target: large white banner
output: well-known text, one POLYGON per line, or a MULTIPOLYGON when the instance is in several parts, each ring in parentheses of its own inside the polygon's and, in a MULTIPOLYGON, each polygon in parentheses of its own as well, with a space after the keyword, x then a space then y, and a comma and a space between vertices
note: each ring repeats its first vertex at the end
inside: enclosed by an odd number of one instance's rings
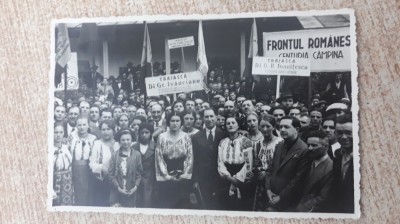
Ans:
POLYGON ((264 57, 297 58, 311 60, 311 72, 338 71, 351 71, 351 55, 350 46, 351 44, 350 31, 349 27, 344 27, 342 28, 314 29, 308 30, 263 33, 263 49, 264 57))
POLYGON ((255 75, 273 75, 294 76, 310 76, 310 59, 288 58, 266 57, 253 57, 252 73, 255 75))
POLYGON ((196 91, 203 90, 203 75, 198 71, 193 72, 181 73, 154 77, 147 77, 145 80, 147 96, 156 96, 175 93, 196 91))
MULTIPOLYGON (((78 68, 77 52, 73 52, 67 64, 67 89, 70 90, 75 90, 79 88, 78 68)), ((65 73, 63 73, 61 77, 61 81, 57 86, 55 90, 56 91, 64 91, 65 73)))

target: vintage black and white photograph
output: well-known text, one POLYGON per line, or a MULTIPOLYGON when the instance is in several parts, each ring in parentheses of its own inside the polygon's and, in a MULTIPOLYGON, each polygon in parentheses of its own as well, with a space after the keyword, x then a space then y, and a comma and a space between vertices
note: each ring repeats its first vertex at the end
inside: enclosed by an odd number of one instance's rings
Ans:
POLYGON ((49 164, 48 207, 49 211, 77 211, 161 214, 184 214, 279 217, 288 218, 316 217, 355 218, 360 217, 358 112, 357 59, 354 11, 349 9, 300 12, 266 12, 213 15, 192 15, 67 19, 54 20, 51 29, 52 42, 49 101, 49 164))

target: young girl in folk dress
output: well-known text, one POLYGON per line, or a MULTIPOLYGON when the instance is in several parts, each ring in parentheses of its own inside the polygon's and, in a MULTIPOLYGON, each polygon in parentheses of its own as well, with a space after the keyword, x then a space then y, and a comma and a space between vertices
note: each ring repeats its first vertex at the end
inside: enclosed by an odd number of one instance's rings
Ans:
POLYGON ((136 201, 137 195, 136 193, 141 182, 143 170, 142 167, 141 156, 139 152, 131 147, 134 134, 132 130, 128 129, 121 129, 114 138, 119 142, 120 147, 118 151, 114 152, 111 158, 110 162, 109 171, 109 178, 112 186, 110 196, 110 202, 111 206, 120 207, 136 207, 137 205, 136 201))
POLYGON ((273 134, 274 128, 276 125, 276 121, 273 116, 268 114, 264 114, 261 118, 259 122, 259 129, 263 136, 263 140, 261 143, 260 148, 255 156, 257 162, 255 163, 254 168, 258 170, 256 190, 254 200, 253 207, 253 211, 266 211, 268 204, 268 200, 267 195, 265 189, 265 181, 266 171, 268 167, 272 160, 275 150, 276 145, 283 140, 281 137, 278 137, 273 134))
POLYGON ((64 133, 63 123, 56 123, 54 126, 54 147, 53 174, 53 188, 55 195, 54 194, 53 204, 54 206, 63 205, 73 205, 73 198, 72 175, 71 170, 72 156, 68 149, 68 145, 62 144, 64 133))
POLYGON ((95 141, 91 153, 89 166, 92 172, 91 185, 92 196, 91 205, 96 206, 109 206, 110 185, 106 178, 108 174, 108 171, 112 154, 116 150, 117 144, 114 139, 114 132, 115 126, 113 121, 107 120, 103 120, 99 126, 101 135, 101 139, 95 141))

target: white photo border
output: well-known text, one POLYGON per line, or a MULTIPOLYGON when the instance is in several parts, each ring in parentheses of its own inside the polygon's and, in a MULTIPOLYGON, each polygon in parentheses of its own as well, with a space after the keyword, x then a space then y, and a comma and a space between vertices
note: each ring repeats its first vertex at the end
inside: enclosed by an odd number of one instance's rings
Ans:
POLYGON ((295 11, 249 12, 244 13, 220 14, 215 14, 169 15, 150 15, 117 17, 79 18, 52 19, 50 30, 51 36, 49 85, 48 122, 48 161, 47 206, 47 210, 51 212, 106 212, 114 214, 122 213, 131 214, 160 215, 194 215, 201 216, 205 215, 214 216, 247 217, 284 218, 284 219, 299 218, 319 218, 326 219, 331 218, 348 219, 359 219, 361 215, 360 203, 360 154, 359 147, 360 143, 359 134, 359 108, 358 99, 359 89, 357 79, 358 79, 356 21, 354 9, 346 8, 341 9, 323 10, 295 11), (283 212, 261 212, 229 211, 200 210, 178 209, 130 208, 100 207, 78 206, 52 206, 52 201, 53 165, 52 167, 53 154, 50 150, 54 137, 53 131, 54 113, 54 102, 55 98, 54 93, 55 47, 55 28, 57 23, 71 23, 116 22, 135 22, 139 25, 145 21, 150 23, 157 22, 171 22, 184 20, 188 21, 233 19, 248 18, 273 17, 304 16, 333 15, 336 14, 348 14, 350 19, 351 55, 351 84, 352 91, 351 95, 352 107, 353 131, 353 147, 354 169, 354 213, 350 214, 346 213, 305 213, 283 212))

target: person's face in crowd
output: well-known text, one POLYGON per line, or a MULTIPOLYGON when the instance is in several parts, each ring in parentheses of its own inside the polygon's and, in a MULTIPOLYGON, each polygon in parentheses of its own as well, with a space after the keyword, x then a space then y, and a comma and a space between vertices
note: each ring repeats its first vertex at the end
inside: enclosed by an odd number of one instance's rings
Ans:
POLYGON ((301 116, 299 119, 301 127, 308 127, 310 123, 310 120, 308 116, 301 116))
POLYGON ((225 117, 221 115, 217 115, 217 123, 220 128, 223 128, 225 123, 225 117))
POLYGON ((116 80, 118 85, 119 84, 121 83, 121 79, 118 79, 116 80))
POLYGON ((184 107, 182 103, 180 101, 178 104, 177 102, 174 106, 173 110, 176 112, 180 113, 184 111, 184 107))
POLYGON ((113 118, 116 119, 120 116, 121 116, 122 112, 123 114, 122 108, 117 107, 116 109, 115 107, 113 114, 113 118))
POLYGON ((185 106, 186 106, 186 110, 189 112, 191 112, 195 110, 195 102, 191 100, 187 100, 189 101, 186 101, 185 106))
POLYGON ((89 103, 85 102, 81 102, 79 107, 82 115, 88 115, 90 106, 89 103))
POLYGON ((172 107, 171 106, 167 106, 165 109, 165 115, 168 116, 172 111, 172 107))
POLYGON ((232 89, 236 86, 235 85, 234 83, 230 83, 229 85, 229 89, 233 90, 232 89))
POLYGON ((130 100, 135 101, 136 97, 136 94, 134 92, 130 94, 129 97, 130 100))
POLYGON ((342 148, 343 148, 348 152, 352 152, 353 148, 353 144, 352 127, 352 123, 350 122, 348 122, 343 124, 337 123, 336 126, 336 134, 338 142, 340 143, 342 148))
POLYGON ((202 106, 201 107, 201 111, 203 111, 210 108, 210 104, 207 102, 203 102, 202 106))
POLYGON ((100 128, 101 133, 103 140, 110 140, 112 139, 114 134, 114 130, 110 128, 107 124, 103 123, 101 127, 100 128))
POLYGON ((260 110, 260 114, 261 116, 265 114, 269 114, 269 112, 271 108, 267 105, 262 105, 264 106, 261 106, 260 110))
POLYGON ((287 108, 292 107, 294 103, 294 102, 293 98, 287 98, 283 100, 282 101, 282 105, 287 108))
POLYGON ((157 105, 153 105, 152 108, 151 112, 153 121, 158 122, 161 120, 162 113, 162 109, 160 105, 156 104, 157 105))
POLYGON ((224 105, 226 101, 224 97, 220 97, 218 103, 218 105, 223 106, 224 106, 224 105))
POLYGON ((330 141, 331 141, 336 139, 335 130, 335 125, 333 120, 325 120, 322 125, 322 129, 323 131, 327 136, 330 141))
POLYGON ((201 109, 201 105, 202 107, 203 100, 199 99, 196 99, 195 102, 195 106, 197 111, 200 111, 201 109))
POLYGON ((86 119, 78 119, 77 122, 77 128, 79 136, 82 136, 87 134, 88 132, 88 128, 89 128, 88 124, 88 120, 86 119))
POLYGON ((127 111, 129 117, 132 118, 135 116, 136 116, 136 112, 137 108, 136 107, 131 105, 132 106, 128 106, 127 111))
POLYGON ((143 94, 142 94, 139 96, 140 102, 143 106, 144 104, 145 98, 143 94))
POLYGON ((250 112, 253 112, 254 111, 254 107, 252 101, 250 100, 245 100, 242 105, 243 112, 246 114, 250 112))
POLYGON ((279 124, 281 137, 286 141, 287 140, 294 140, 296 139, 298 135, 298 131, 292 124, 292 120, 290 119, 282 119, 279 124))
POLYGON ((127 115, 126 114, 122 114, 119 120, 119 126, 122 128, 128 128, 129 126, 129 119, 127 115))
POLYGON ((144 144, 148 144, 150 142, 151 138, 151 133, 148 129, 144 128, 139 132, 139 141, 144 144))
POLYGON ((244 81, 241 82, 241 87, 244 88, 246 87, 246 82, 244 81))
POLYGON ((65 107, 61 106, 57 106, 55 109, 54 114, 55 120, 59 122, 62 122, 64 120, 65 116, 65 107))
POLYGON ((204 113, 204 122, 207 129, 211 129, 215 127, 216 123, 216 116, 213 110, 205 110, 204 113))
POLYGON ((192 117, 194 116, 190 113, 191 114, 186 114, 184 117, 184 127, 189 129, 190 128, 194 127, 195 117, 192 117))
POLYGON ((133 79, 133 74, 129 74, 128 78, 131 82, 133 79))
POLYGON ((76 126, 77 118, 79 117, 80 111, 79 113, 79 109, 78 107, 74 107, 70 109, 68 113, 68 123, 72 126, 76 126))
POLYGON ((100 107, 102 104, 100 101, 96 101, 92 104, 95 106, 96 106, 100 107))
POLYGON ((237 132, 239 128, 238 122, 237 122, 235 118, 229 117, 226 120, 226 129, 229 134, 232 134, 237 132))
POLYGON ((117 101, 120 102, 123 100, 123 94, 119 94, 117 97, 117 101))
POLYGON ((99 120, 100 114, 99 108, 95 107, 91 107, 89 111, 89 117, 92 122, 97 122, 99 120))
POLYGON ((240 87, 240 82, 235 82, 235 87, 238 88, 240 87))
POLYGON ((310 124, 311 124, 315 127, 319 127, 322 121, 322 116, 321 112, 317 111, 311 111, 310 116, 311 119, 310 124))
POLYGON ((224 106, 225 112, 231 114, 232 112, 233 114, 235 109, 234 105, 234 102, 232 101, 227 101, 224 106))
POLYGON ((200 130, 203 129, 203 121, 202 117, 198 114, 196 114, 196 120, 194 126, 196 128, 200 130))
POLYGON ((285 116, 285 113, 283 109, 275 109, 273 112, 273 116, 278 120, 276 121, 280 121, 281 118, 285 116))
POLYGON ((337 74, 336 74, 335 78, 337 82, 342 80, 342 75, 343 74, 339 73, 337 74))
POLYGON ((129 105, 128 101, 126 100, 123 101, 123 106, 126 107, 130 106, 129 105))
POLYGON ((64 130, 62 126, 61 125, 57 125, 54 129, 54 143, 58 144, 62 142, 64 134, 64 130))
POLYGON ((237 100, 237 107, 240 108, 242 107, 242 103, 246 100, 245 99, 244 97, 238 97, 237 100))
POLYGON ((101 116, 101 119, 102 121, 107 120, 112 120, 112 113, 107 111, 104 111, 101 116))
POLYGON ((134 119, 132 122, 132 126, 131 124, 132 130, 133 128, 136 133, 137 133, 139 129, 140 124, 142 123, 141 120, 137 119, 134 119))
POLYGON ((129 134, 124 134, 122 135, 121 136, 120 141, 120 145, 122 149, 129 149, 132 143, 132 136, 129 134))
POLYGON ((215 71, 212 70, 210 73, 210 78, 214 78, 215 76, 215 71))
POLYGON ((274 129, 273 125, 269 122, 264 120, 261 120, 259 125, 259 129, 263 135, 264 137, 269 138, 273 135, 273 131, 274 129))
MULTIPOLYGON (((229 90, 226 88, 225 87, 224 94, 223 92, 225 98, 228 97, 229 97, 229 90)), ((228 84, 224 84, 224 87, 226 85, 227 88, 227 85, 228 84)))
POLYGON ((340 117, 344 115, 345 115, 345 111, 340 109, 336 110, 335 113, 336 117, 340 117))
POLYGON ((257 103, 256 104, 255 109, 256 113, 260 113, 261 112, 261 108, 263 105, 263 104, 259 102, 257 103))
POLYGON ((318 98, 313 98, 312 101, 311 105, 315 105, 318 104, 319 100, 318 98))
POLYGON ((258 130, 258 119, 257 117, 253 115, 249 115, 246 120, 248 128, 249 128, 249 131, 254 131, 258 130))
POLYGON ((300 110, 296 108, 294 108, 289 111, 289 116, 294 117, 299 119, 300 117, 300 110))
POLYGON ((175 115, 171 117, 170 123, 169 127, 171 131, 176 131, 180 130, 181 126, 181 120, 179 116, 175 115))
POLYGON ((229 96, 230 100, 235 101, 236 97, 236 94, 233 92, 231 92, 229 96))
POLYGON ((307 140, 308 150, 310 150, 310 157, 313 159, 318 159, 325 155, 327 151, 327 145, 323 142, 324 140, 317 137, 309 137, 307 140))
POLYGON ((137 108, 136 115, 144 116, 146 119, 147 117, 145 110, 143 108, 139 108, 138 110, 137 108))

